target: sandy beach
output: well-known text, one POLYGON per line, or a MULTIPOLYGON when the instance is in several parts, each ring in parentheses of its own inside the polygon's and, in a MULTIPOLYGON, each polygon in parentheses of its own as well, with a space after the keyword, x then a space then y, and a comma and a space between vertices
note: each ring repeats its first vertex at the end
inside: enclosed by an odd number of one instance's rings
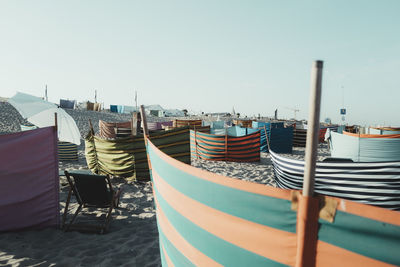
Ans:
MULTIPOLYGON (((0 244, 0 266, 161 266, 157 225, 153 199, 151 182, 143 182, 139 183, 127 182, 119 178, 112 178, 113 185, 122 188, 123 192, 121 196, 119 208, 115 209, 108 233, 104 235, 74 232, 65 232, 59 229, 48 229, 36 231, 26 231, 1 233, 0 244)), ((274 186, 274 177, 272 164, 268 153, 261 153, 261 161, 257 163, 244 163, 208 161, 192 158, 192 166, 239 179, 274 186)), ((89 129, 87 121, 89 117, 96 128, 99 119, 111 121, 121 121, 128 120, 131 116, 102 112, 67 110, 77 123, 83 137, 89 129)), ((7 103, 0 103, 1 125, 0 133, 19 131, 17 124, 23 121, 19 114, 7 103)), ((59 171, 69 170, 87 169, 86 160, 84 154, 84 141, 79 147, 79 161, 65 161, 59 163, 59 171)), ((69 187, 65 177, 60 176, 60 215, 63 214, 69 187)), ((287 156, 301 160, 304 156, 304 148, 294 148, 293 154, 287 156)), ((320 145, 319 152, 319 158, 321 159, 329 155, 326 145, 320 145)), ((92 211, 90 215, 96 217, 100 216, 99 211, 92 211)))

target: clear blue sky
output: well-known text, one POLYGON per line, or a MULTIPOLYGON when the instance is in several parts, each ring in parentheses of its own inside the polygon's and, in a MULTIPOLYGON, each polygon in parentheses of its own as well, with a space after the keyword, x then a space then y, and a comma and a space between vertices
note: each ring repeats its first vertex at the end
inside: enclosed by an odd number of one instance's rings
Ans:
POLYGON ((258 115, 271 116, 277 107, 279 117, 290 118, 295 114, 290 108, 300 109, 296 118, 307 118, 311 66, 313 61, 319 59, 324 61, 321 120, 329 116, 334 122, 340 122, 339 109, 344 105, 347 110, 346 122, 367 125, 384 124, 400 127, 400 0, 377 0, 259 1, 209 0, 111 1, 91 0, 81 1, 1 0, 0 8, 0 97, 11 97, 17 91, 43 96, 45 84, 48 85, 49 101, 58 102, 60 98, 94 101, 94 89, 98 90, 98 101, 107 104, 134 105, 134 91, 137 90, 140 104, 159 104, 166 108, 175 108, 209 112, 236 111, 249 116, 258 115))

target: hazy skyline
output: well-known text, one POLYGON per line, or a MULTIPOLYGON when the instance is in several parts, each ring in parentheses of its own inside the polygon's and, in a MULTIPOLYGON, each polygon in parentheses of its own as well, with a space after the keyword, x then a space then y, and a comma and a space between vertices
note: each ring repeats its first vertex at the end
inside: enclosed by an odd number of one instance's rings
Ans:
POLYGON ((347 108, 346 122, 351 124, 400 126, 399 110, 400 86, 400 1, 327 1, 98 1, 17 1, 5 0, 0 2, 0 97, 11 97, 18 91, 42 97, 47 83, 49 100, 58 103, 60 98, 94 101, 94 90, 97 90, 97 100, 107 106, 111 104, 134 105, 135 90, 138 91, 139 104, 159 104, 164 107, 209 112, 230 112, 233 106, 237 112, 250 117, 254 115, 272 116, 277 108, 279 118, 293 118, 292 108, 300 109, 296 118, 307 119, 311 67, 314 60, 324 60, 321 122, 328 116, 335 123, 341 122, 340 108, 347 108))

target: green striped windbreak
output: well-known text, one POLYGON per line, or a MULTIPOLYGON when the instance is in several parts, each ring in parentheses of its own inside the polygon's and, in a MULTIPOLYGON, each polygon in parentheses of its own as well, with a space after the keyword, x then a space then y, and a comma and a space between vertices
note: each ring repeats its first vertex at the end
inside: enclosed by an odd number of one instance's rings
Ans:
MULTIPOLYGON (((291 209, 291 191, 280 189, 222 176, 195 168, 177 161, 162 152, 148 140, 147 151, 151 166, 151 172, 159 232, 162 266, 315 266, 393 266, 400 265, 400 240, 400 213, 339 199, 333 199, 338 205, 333 222, 308 218, 305 224, 315 225, 314 237, 316 247, 305 247, 306 254, 301 253, 299 245, 305 242, 298 230, 297 212, 291 209)), ((307 203, 301 197, 299 207, 303 207, 302 203, 307 203)), ((304 214, 303 210, 298 213, 304 214)))
MULTIPOLYGON (((100 174, 107 174, 115 176, 124 177, 130 180, 150 180, 150 177, 145 145, 143 136, 134 136, 116 139, 105 139, 97 136, 89 135, 85 140, 85 154, 88 166, 93 173, 100 174)), ((190 151, 189 130, 187 127, 152 134, 151 137, 155 144, 164 152, 180 161, 190 164, 190 151)))

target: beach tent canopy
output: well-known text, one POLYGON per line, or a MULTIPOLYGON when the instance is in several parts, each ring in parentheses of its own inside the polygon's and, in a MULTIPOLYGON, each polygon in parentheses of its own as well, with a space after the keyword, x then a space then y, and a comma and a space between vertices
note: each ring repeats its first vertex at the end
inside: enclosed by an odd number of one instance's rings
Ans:
POLYGON ((42 128, 5 135, 0 135, 0 231, 6 231, 28 229, 39 229, 49 227, 57 227, 59 224, 59 184, 57 150, 57 138, 54 126, 42 128))
POLYGON ((14 106, 23 117, 33 124, 39 127, 43 127, 54 126, 55 122, 54 114, 57 113, 58 138, 60 141, 69 142, 80 146, 80 133, 75 121, 71 116, 62 109, 57 107, 55 104, 46 101, 38 97, 33 96, 28 94, 17 92, 16 95, 9 99, 9 103, 14 106))

